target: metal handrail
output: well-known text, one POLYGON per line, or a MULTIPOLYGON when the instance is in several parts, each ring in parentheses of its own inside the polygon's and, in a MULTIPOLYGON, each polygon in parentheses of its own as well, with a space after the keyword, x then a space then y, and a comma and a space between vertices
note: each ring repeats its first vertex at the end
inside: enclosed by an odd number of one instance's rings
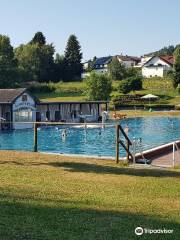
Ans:
POLYGON ((130 140, 120 124, 117 124, 116 127, 116 163, 120 162, 119 161, 119 144, 123 147, 126 152, 127 161, 129 162, 130 160, 129 156, 131 156, 131 157, 133 161, 133 157, 130 151, 129 150, 130 145, 132 145, 131 141, 130 140), (126 146, 120 139, 120 132, 122 133, 126 140, 126 144, 127 144, 126 146))
POLYGON ((129 143, 131 146, 132 144, 132 143, 125 132, 121 125, 119 125, 119 127, 121 131, 121 132, 129 143))

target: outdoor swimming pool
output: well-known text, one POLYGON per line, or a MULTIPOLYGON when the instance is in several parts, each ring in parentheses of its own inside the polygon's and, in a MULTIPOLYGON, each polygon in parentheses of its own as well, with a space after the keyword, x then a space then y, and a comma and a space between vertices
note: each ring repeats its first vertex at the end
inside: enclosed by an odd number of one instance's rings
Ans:
MULTIPOLYGON (((60 126, 56 127, 41 128, 38 132, 38 151, 45 152, 59 153, 72 154, 91 155, 100 156, 115 156, 115 127, 113 126, 107 127, 103 129, 99 127, 97 128, 88 128, 85 131, 84 127, 66 127, 67 131, 67 135, 65 139, 62 138, 62 132, 64 127, 60 126)), ((129 129, 129 137, 132 141, 133 137, 142 139, 142 149, 145 150, 176 140, 180 140, 180 118, 166 117, 147 117, 145 118, 131 118, 123 120, 122 119, 120 123, 124 128, 127 124, 129 129)), ((19 130, 11 131, 7 132, 3 131, 0 132, 0 149, 13 150, 20 150, 33 151, 33 129, 27 130, 19 130)), ((120 157, 125 156, 125 152, 120 148, 120 157)))

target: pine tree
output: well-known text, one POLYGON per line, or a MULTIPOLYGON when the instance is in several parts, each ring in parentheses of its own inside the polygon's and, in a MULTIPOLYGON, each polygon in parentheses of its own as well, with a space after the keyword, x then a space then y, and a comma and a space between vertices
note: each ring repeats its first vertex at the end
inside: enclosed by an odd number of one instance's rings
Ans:
POLYGON ((0 87, 3 88, 14 87, 16 83, 17 79, 17 62, 14 58, 14 56, 13 47, 11 46, 9 37, 2 35, 0 35, 0 87))
POLYGON ((80 79, 83 68, 81 61, 82 59, 82 55, 81 48, 76 36, 74 35, 70 35, 70 37, 69 37, 65 51, 65 55, 66 71, 66 75, 65 79, 66 81, 70 81, 78 79, 78 80, 80 79))
POLYGON ((37 43, 40 45, 45 45, 46 43, 46 39, 42 32, 39 32, 35 33, 35 34, 33 38, 33 39, 29 42, 34 44, 37 43))

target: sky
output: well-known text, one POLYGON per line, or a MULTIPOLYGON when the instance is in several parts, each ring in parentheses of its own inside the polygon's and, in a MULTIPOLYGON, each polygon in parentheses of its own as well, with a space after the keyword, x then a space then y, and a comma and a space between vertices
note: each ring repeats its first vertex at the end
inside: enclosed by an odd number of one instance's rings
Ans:
POLYGON ((83 61, 87 60, 95 56, 99 57, 120 54, 138 56, 157 50, 165 46, 171 45, 180 44, 180 0, 0 0, 0 34, 9 36, 13 47, 16 47, 22 43, 26 43, 31 40, 36 31, 42 31, 45 36, 48 43, 53 43, 57 52, 63 55, 69 34, 75 34, 80 42, 83 54, 83 61))

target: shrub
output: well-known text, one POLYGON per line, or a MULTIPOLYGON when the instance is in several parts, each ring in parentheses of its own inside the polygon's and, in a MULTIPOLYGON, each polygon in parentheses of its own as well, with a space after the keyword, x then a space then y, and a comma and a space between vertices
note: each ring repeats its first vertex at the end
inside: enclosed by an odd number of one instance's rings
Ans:
POLYGON ((30 92, 37 93, 47 93, 54 92, 56 89, 55 85, 51 83, 35 83, 31 85, 28 89, 30 92))
POLYGON ((137 76, 130 77, 125 79, 126 80, 122 80, 119 84, 118 89, 118 91, 124 94, 126 94, 130 92, 130 91, 141 90, 142 88, 142 77, 137 75, 137 76))
POLYGON ((86 77, 85 81, 86 85, 86 88, 85 93, 89 100, 108 100, 111 92, 112 90, 112 82, 110 78, 105 74, 98 74, 92 71, 90 75, 86 77))
POLYGON ((119 83, 118 90, 118 91, 124 94, 126 94, 130 92, 131 90, 131 85, 129 81, 127 80, 123 80, 119 83))
POLYGON ((137 76, 132 77, 125 79, 130 82, 131 88, 132 91, 139 90, 143 89, 142 88, 142 77, 137 75, 137 76))

